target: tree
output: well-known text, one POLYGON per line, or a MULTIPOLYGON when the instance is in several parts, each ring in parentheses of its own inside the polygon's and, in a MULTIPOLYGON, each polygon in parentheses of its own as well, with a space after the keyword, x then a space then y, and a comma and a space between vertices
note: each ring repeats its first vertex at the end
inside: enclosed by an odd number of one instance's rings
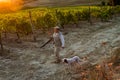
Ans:
POLYGON ((120 0, 109 0, 109 5, 113 6, 120 5, 120 0))

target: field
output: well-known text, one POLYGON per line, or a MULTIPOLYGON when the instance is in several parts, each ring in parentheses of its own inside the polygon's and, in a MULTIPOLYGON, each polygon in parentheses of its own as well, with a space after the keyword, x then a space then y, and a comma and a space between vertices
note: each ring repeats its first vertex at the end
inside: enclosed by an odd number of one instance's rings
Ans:
POLYGON ((54 6, 56 7, 39 7, 12 12, 7 11, 3 13, 2 11, 0 14, 0 42, 1 46, 0 53, 0 80, 119 80, 120 78, 120 63, 119 65, 120 57, 120 17, 119 18, 120 12, 120 6, 74 6, 60 7, 54 6), (61 58, 67 57, 68 58, 78 55, 81 59, 85 59, 85 63, 81 64, 82 67, 78 66, 69 67, 69 66, 62 63, 57 63, 59 64, 54 63, 53 44, 51 43, 44 47, 45 48, 40 48, 48 39, 52 34, 53 33, 53 29, 56 25, 60 26, 65 38, 66 43, 65 48, 60 52, 61 58))

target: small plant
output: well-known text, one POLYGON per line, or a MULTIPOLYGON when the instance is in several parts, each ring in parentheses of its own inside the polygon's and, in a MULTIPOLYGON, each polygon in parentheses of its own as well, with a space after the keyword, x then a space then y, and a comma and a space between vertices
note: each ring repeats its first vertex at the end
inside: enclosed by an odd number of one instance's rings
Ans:
POLYGON ((91 13, 90 13, 88 9, 84 10, 83 9, 82 15, 83 16, 81 16, 83 20, 89 20, 90 16, 91 13))

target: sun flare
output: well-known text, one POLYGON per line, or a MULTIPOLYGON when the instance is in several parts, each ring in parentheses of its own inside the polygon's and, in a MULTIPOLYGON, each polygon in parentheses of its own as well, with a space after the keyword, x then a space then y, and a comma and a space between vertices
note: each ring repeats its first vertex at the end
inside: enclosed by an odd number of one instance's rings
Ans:
POLYGON ((0 2, 10 2, 12 0, 0 0, 0 2))
POLYGON ((0 12, 7 12, 14 11, 18 10, 22 8, 22 2, 23 4, 22 0, 0 0, 0 12))

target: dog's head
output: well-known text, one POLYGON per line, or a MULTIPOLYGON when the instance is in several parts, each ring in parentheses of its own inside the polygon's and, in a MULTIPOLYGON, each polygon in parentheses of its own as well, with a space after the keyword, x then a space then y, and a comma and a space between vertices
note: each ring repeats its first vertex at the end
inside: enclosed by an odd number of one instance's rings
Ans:
POLYGON ((68 63, 67 59, 65 58, 63 59, 62 60, 63 63, 68 63))

